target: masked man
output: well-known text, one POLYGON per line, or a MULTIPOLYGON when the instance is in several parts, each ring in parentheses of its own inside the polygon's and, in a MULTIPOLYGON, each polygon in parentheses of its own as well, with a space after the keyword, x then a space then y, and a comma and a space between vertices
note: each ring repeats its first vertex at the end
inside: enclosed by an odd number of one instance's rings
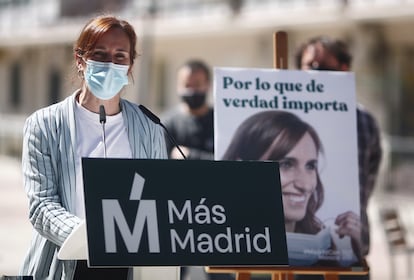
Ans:
MULTIPOLYGON (((213 114, 213 108, 208 104, 207 99, 210 88, 211 80, 209 67, 204 62, 197 60, 190 60, 179 68, 177 74, 177 92, 181 100, 181 104, 165 114, 163 122, 171 135, 180 147, 187 159, 198 159, 213 160, 214 156, 214 137, 213 114)), ((167 150, 171 159, 183 159, 183 157, 177 148, 167 138, 167 150)))

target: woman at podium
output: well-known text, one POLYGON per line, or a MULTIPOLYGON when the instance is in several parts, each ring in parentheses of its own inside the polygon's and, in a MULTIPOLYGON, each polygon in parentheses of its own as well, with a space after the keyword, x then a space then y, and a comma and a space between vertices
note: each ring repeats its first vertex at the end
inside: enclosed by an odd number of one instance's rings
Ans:
POLYGON ((99 16, 90 20, 84 27, 74 45, 74 65, 80 81, 79 89, 61 102, 41 109, 32 114, 25 122, 22 158, 22 165, 24 177, 24 185, 30 204, 29 217, 34 229, 33 239, 19 274, 33 276, 35 280, 40 279, 132 279, 132 269, 125 268, 117 269, 94 269, 88 268, 85 261, 61 260, 57 258, 59 248, 85 216, 81 157, 144 158, 167 158, 165 142, 162 128, 154 123, 134 104, 122 98, 121 93, 130 80, 136 55, 136 34, 132 26, 127 22, 112 16, 99 16))

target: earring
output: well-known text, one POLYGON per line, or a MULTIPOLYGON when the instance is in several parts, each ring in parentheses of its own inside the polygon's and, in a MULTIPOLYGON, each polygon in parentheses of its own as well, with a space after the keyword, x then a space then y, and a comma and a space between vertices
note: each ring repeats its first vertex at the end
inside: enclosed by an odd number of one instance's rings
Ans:
POLYGON ((78 69, 77 73, 79 78, 84 79, 84 74, 82 70, 78 68, 78 69))

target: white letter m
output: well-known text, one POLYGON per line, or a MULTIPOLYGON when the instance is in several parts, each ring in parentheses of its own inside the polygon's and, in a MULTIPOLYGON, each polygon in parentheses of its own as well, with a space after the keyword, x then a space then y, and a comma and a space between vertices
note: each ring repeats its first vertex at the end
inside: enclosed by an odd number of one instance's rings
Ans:
POLYGON ((147 230, 149 250, 150 253, 159 253, 160 251, 158 225, 156 207, 156 200, 141 200, 141 197, 145 181, 145 179, 136 172, 135 175, 130 196, 130 200, 138 200, 139 204, 132 233, 131 232, 121 208, 118 200, 114 199, 103 199, 102 204, 104 228, 105 244, 105 251, 108 253, 117 253, 115 230, 115 223, 116 223, 129 253, 137 253, 139 247, 145 223, 147 224, 147 230))

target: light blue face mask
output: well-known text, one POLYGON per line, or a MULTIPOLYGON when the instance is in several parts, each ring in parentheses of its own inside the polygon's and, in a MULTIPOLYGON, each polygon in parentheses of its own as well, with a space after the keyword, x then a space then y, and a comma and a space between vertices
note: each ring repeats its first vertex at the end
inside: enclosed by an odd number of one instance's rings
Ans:
POLYGON ((116 64, 109 62, 101 62, 90 60, 86 60, 86 69, 84 75, 85 80, 90 91, 98 98, 103 100, 107 100, 113 98, 117 94, 118 94, 123 87, 128 84, 128 73, 129 65, 122 65, 116 64))

